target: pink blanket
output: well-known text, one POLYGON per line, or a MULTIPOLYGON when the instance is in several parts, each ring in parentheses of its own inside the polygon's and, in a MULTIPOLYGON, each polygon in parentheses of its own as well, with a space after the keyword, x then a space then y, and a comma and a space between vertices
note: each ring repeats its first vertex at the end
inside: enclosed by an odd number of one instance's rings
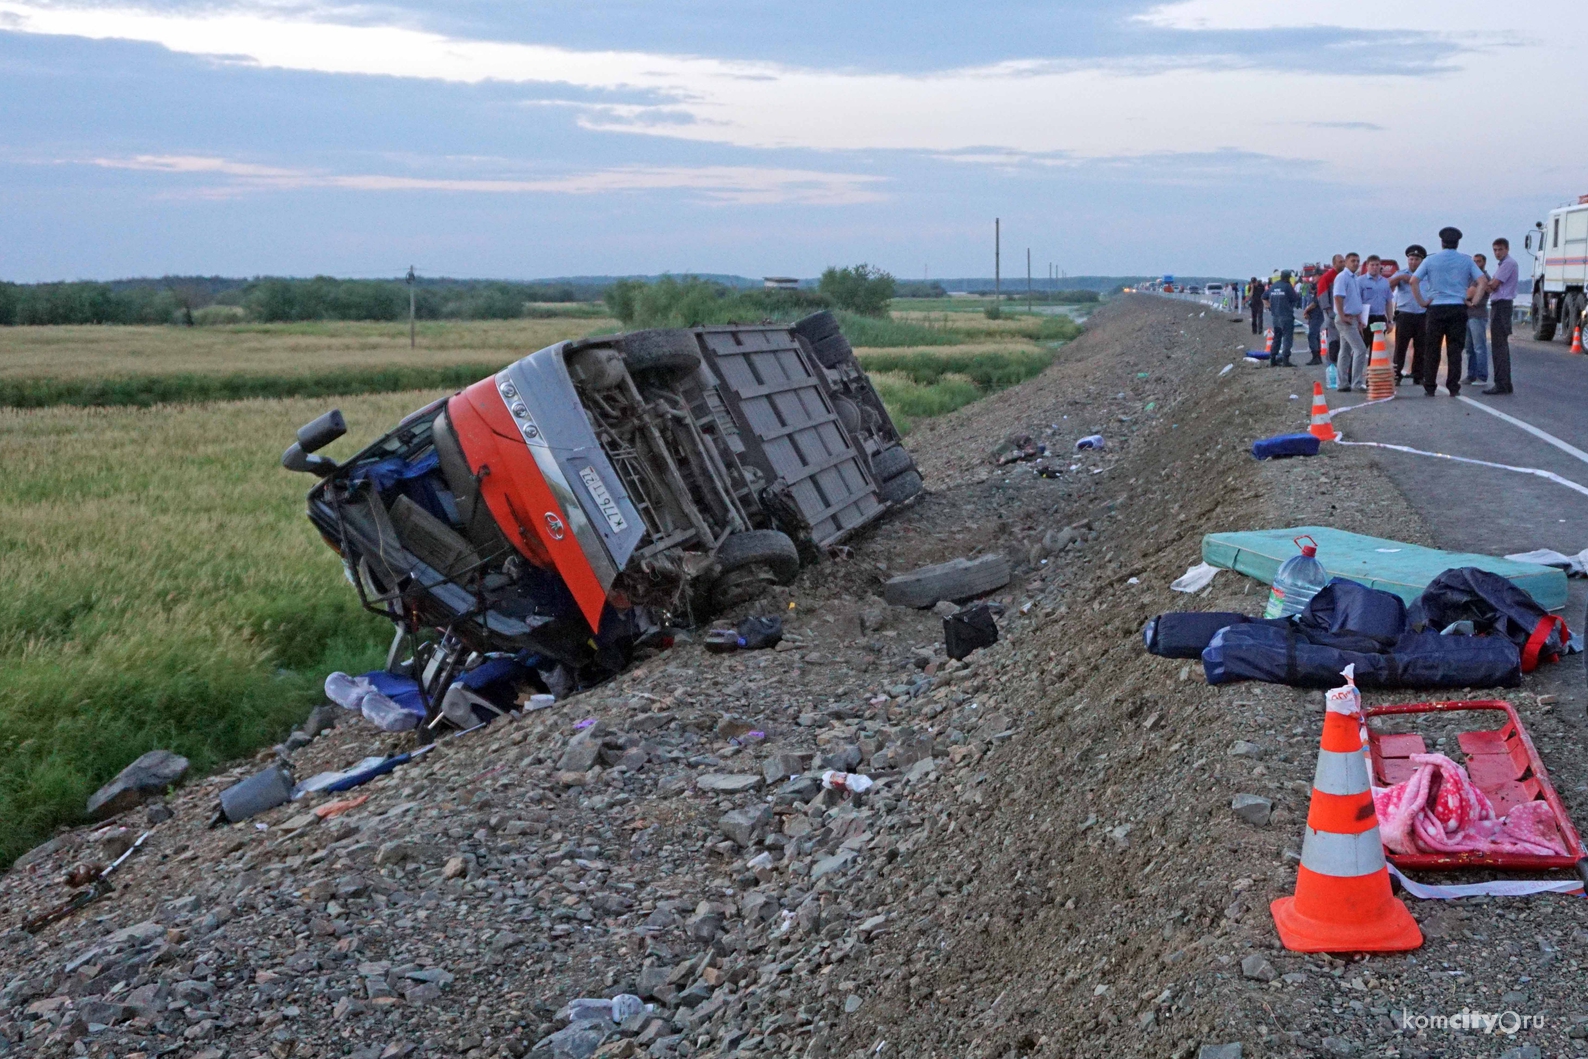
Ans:
POLYGON ((1415 754, 1408 759, 1418 768, 1411 778, 1388 788, 1372 789, 1383 844, 1396 853, 1503 853, 1564 856, 1568 852, 1557 830, 1552 810, 1546 802, 1537 799, 1514 807, 1504 818, 1497 819, 1491 801, 1470 779, 1463 768, 1442 754, 1415 754))

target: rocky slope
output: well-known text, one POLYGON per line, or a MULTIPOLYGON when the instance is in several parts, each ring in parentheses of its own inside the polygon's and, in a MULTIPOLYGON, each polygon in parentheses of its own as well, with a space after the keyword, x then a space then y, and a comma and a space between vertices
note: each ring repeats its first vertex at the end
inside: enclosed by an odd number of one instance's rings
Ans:
MULTIPOLYGON (((688 643, 649 657, 613 684, 461 737, 354 793, 367 800, 323 820, 312 811, 345 796, 311 797, 237 826, 207 828, 218 790, 261 765, 248 762, 94 829, 64 832, 5 876, 0 1045, 32 1054, 247 1056, 1180 1055, 1240 1041, 1246 1054, 1495 1054, 1493 1038, 1398 1030, 1397 1012, 1492 1004, 1548 1011, 1546 1026, 1506 1044, 1577 1056, 1588 912, 1572 898, 1414 906, 1431 939, 1421 954, 1348 963, 1279 951, 1265 905, 1292 885, 1321 718, 1321 696, 1268 685, 1208 689, 1198 668, 1144 655, 1138 633, 1146 618, 1165 609, 1260 609, 1261 588, 1225 572, 1195 601, 1167 591, 1211 530, 1318 522, 1415 541, 1427 537, 1405 502, 1358 452, 1268 466, 1250 460, 1250 439, 1305 423, 1310 378, 1231 363, 1243 328, 1180 303, 1139 297, 1109 306, 1044 376, 922 427, 910 438, 931 490, 912 508, 750 612, 783 614, 790 633, 780 650, 713 656, 688 643), (960 663, 943 658, 939 617, 882 603, 881 580, 924 563, 997 550, 1015 560, 1016 579, 1000 592, 1002 641, 960 663), (34 936, 19 923, 69 894, 61 879, 148 829, 153 833, 118 874, 115 893, 34 936), (1054 447, 1049 478, 987 457, 1012 429, 1054 447), (622 1022, 569 1020, 568 1001, 627 994, 646 1001, 622 1022), (821 788, 823 768, 862 772, 876 781, 862 796, 821 788), (1268 816, 1230 811, 1237 793, 1268 799, 1268 816), (1108 449, 1071 456, 1073 440, 1098 432, 1108 449)), ((1524 689, 1517 700, 1572 808, 1583 811, 1581 730, 1524 689)), ((293 753, 299 776, 412 745, 350 719, 293 753)))

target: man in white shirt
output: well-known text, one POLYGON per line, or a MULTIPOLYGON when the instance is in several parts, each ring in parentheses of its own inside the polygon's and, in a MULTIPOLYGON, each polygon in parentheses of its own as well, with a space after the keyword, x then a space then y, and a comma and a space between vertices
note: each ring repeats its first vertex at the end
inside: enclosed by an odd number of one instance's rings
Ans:
POLYGON ((1344 267, 1335 279, 1332 293, 1337 331, 1341 344, 1337 367, 1338 381, 1337 392, 1366 391, 1366 372, 1368 353, 1360 331, 1364 306, 1356 275, 1361 261, 1359 253, 1346 254, 1344 267))

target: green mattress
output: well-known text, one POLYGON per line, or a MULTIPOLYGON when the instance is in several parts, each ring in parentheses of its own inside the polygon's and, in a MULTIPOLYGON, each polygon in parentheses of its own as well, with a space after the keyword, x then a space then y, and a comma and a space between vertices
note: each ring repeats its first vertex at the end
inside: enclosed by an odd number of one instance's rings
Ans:
POLYGON ((1232 570, 1271 584, 1280 564, 1299 552, 1292 539, 1309 535, 1319 544, 1317 557, 1330 575, 1351 579, 1376 589, 1393 592, 1410 604, 1437 575, 1450 568, 1472 566, 1504 576, 1529 593, 1540 606, 1552 611, 1563 608, 1567 599, 1567 578, 1562 570, 1480 554, 1449 552, 1322 527, 1300 527, 1281 529, 1207 534, 1202 541, 1202 558, 1211 565, 1232 570))

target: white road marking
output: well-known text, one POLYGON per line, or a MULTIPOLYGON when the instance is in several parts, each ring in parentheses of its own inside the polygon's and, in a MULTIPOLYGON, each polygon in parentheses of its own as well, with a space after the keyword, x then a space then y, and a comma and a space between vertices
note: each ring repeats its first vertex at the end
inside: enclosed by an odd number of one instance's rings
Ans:
POLYGON ((1588 465, 1588 453, 1525 421, 1463 395, 1458 400, 1516 426, 1552 446, 1583 462, 1588 465))
POLYGON ((1334 443, 1342 446, 1363 447, 1372 447, 1444 459, 1462 463, 1522 473, 1546 479, 1569 488, 1588 497, 1588 487, 1567 479, 1544 469, 1520 467, 1443 453, 1431 452, 1397 444, 1367 441, 1357 442, 1341 440, 1334 443))

